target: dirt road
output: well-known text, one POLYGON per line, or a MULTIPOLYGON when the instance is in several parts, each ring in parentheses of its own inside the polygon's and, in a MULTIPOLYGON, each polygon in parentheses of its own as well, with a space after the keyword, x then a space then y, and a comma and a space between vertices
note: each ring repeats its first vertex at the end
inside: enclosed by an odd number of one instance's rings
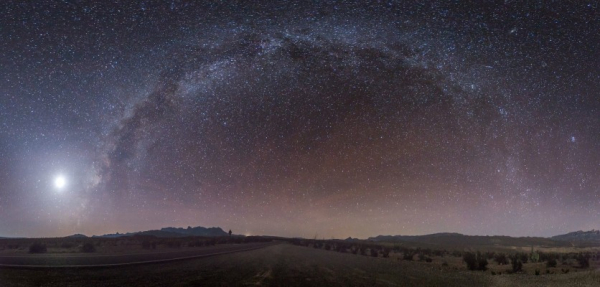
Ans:
POLYGON ((174 261, 238 252, 253 250, 276 244, 277 243, 250 243, 246 244, 233 244, 219 245, 212 247, 182 249, 182 250, 163 252, 153 252, 133 254, 117 254, 111 255, 89 254, 66 255, 62 254, 31 254, 15 256, 0 256, 0 268, 45 268, 104 267, 109 267, 130 265, 156 263, 174 261))

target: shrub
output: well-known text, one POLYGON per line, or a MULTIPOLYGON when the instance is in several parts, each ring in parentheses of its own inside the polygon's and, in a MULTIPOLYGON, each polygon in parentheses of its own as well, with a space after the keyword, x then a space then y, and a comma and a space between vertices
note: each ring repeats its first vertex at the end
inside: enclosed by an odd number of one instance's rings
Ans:
POLYGON ((331 245, 328 243, 326 243, 324 247, 325 250, 331 250, 331 245))
POLYGON ((478 270, 482 270, 483 271, 487 270, 487 268, 488 262, 486 258, 482 256, 479 256, 478 263, 478 270))
POLYGON ((525 264, 526 263, 528 262, 528 258, 529 258, 528 254, 524 253, 520 253, 519 256, 520 261, 525 264))
POLYGON ((511 259, 512 266, 512 270, 513 272, 517 272, 522 271, 522 263, 519 259, 517 255, 515 254, 511 259))
POLYGON ((467 264, 467 268, 470 270, 480 270, 484 271, 488 269, 487 268, 488 263, 486 257, 484 256, 479 252, 475 254, 470 252, 466 252, 463 256, 463 261, 467 264))
POLYGON ((29 249, 29 253, 45 253, 47 252, 47 248, 45 244, 39 243, 34 243, 30 245, 29 249))
POLYGON ((466 252, 463 256, 463 260, 466 264, 468 269, 471 270, 476 270, 477 268, 477 260, 476 255, 470 252, 466 252))
POLYGON ((493 271, 491 271, 491 275, 495 275, 497 274, 493 271))
POLYGON ((378 257, 378 253, 379 254, 377 250, 374 248, 370 248, 370 253, 372 257, 378 257))
POLYGON ((431 263, 432 262, 432 258, 428 257, 426 257, 425 260, 427 263, 431 263))
POLYGON ((150 241, 145 240, 145 241, 142 242, 142 247, 143 249, 147 249, 147 250, 151 249, 152 246, 150 241))
POLYGON ((382 252, 382 256, 385 258, 388 258, 389 256, 390 250, 386 248, 384 248, 382 252))
POLYGON ((92 253, 96 251, 96 249, 94 245, 92 243, 88 242, 88 243, 83 244, 82 249, 81 247, 82 252, 88 253, 92 253))
POLYGON ((589 263, 589 256, 585 255, 582 253, 580 253, 577 257, 577 261, 578 261, 581 268, 588 268, 590 264, 589 263))
POLYGON ((443 261, 442 266, 446 267, 450 265, 445 261, 443 261))
POLYGON ((412 251, 406 250, 403 255, 403 260, 412 261, 414 256, 414 253, 412 251))
POLYGON ((497 263, 499 265, 505 265, 509 263, 507 258, 505 254, 503 253, 499 253, 495 255, 494 259, 497 263))
MULTIPOLYGON (((181 248, 181 242, 179 241, 168 241, 167 244, 168 247, 171 248, 181 248)), ((217 241, 212 241, 215 242, 217 241)), ((211 243, 212 245, 212 242, 211 243)))
POLYGON ((60 246, 61 248, 65 248, 66 249, 71 248, 75 246, 75 244, 71 242, 63 242, 60 246))
POLYGON ((556 267, 557 265, 557 260, 554 258, 552 258, 548 260, 546 265, 548 266, 546 267, 556 267))
POLYGON ((538 276, 540 275, 540 270, 536 269, 535 271, 535 275, 538 276))

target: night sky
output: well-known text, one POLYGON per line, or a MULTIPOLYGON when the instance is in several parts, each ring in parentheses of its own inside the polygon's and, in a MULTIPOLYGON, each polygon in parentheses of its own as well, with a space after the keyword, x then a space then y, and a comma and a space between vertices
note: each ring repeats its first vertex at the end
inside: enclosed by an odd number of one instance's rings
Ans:
POLYGON ((379 1, 366 4, 327 1, 316 4, 271 1, 7 1, 0 4, 0 236, 63 236, 81 232, 87 235, 155 229, 168 226, 219 226, 234 233, 327 238, 366 237, 382 234, 408 235, 447 232, 482 235, 545 236, 600 227, 600 8, 596 1, 561 1, 536 4, 508 1, 415 4, 411 1, 379 1))

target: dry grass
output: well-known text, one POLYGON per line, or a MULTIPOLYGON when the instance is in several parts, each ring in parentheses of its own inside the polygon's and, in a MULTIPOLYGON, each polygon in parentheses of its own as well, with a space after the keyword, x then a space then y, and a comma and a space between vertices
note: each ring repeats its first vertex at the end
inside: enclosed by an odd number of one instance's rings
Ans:
POLYGON ((432 263, 416 261, 397 260, 398 253, 393 253, 387 258, 364 256, 286 244, 280 244, 263 249, 194 260, 161 264, 134 266, 123 268, 52 270, 20 270, 6 269, 0 270, 0 282, 5 286, 201 286, 600 286, 599 262, 592 261, 589 269, 578 269, 575 262, 572 266, 564 266, 559 263, 558 268, 550 268, 557 274, 546 274, 545 263, 528 263, 523 265, 524 273, 506 274, 511 265, 500 266, 490 260, 489 271, 467 271, 461 257, 432 257, 432 263), (561 268, 570 268, 570 273, 562 274, 561 268), (538 268, 543 273, 537 277, 533 272, 538 268), (492 275, 491 271, 502 272, 502 275, 492 275), (445 260, 449 266, 441 266, 445 260))

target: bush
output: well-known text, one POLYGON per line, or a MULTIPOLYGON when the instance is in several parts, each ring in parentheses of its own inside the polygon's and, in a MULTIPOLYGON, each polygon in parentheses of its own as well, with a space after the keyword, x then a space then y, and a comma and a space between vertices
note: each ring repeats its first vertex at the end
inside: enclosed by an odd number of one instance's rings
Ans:
POLYGON ((30 245, 29 249, 29 253, 45 253, 47 252, 47 248, 45 244, 39 243, 34 243, 30 245))
POLYGON ((535 275, 538 276, 540 275, 540 270, 536 269, 535 271, 535 275))
POLYGON ((470 270, 480 270, 484 271, 487 270, 488 260, 487 262, 486 256, 483 256, 479 251, 475 254, 470 252, 466 252, 463 256, 463 261, 467 264, 467 268, 470 270))
POLYGON ((145 240, 145 241, 142 242, 142 248, 148 250, 152 248, 152 245, 150 241, 145 240))
POLYGON ((406 250, 403 255, 403 260, 412 261, 414 256, 414 253, 412 251, 406 250))
POLYGON ((477 259, 475 254, 469 252, 465 252, 463 256, 463 260, 466 264, 468 269, 471 270, 477 270, 477 259))
POLYGON ((425 260, 427 263, 431 263, 432 262, 432 258, 428 257, 426 257, 425 260))
POLYGON ((61 248, 65 248, 66 249, 71 248, 75 246, 75 244, 71 242, 63 242, 60 246, 61 248))
POLYGON ((524 253, 520 253, 519 256, 520 261, 525 264, 526 263, 528 262, 528 258, 529 258, 528 254, 524 253))
POLYGON ((546 265, 548 266, 546 267, 556 267, 557 265, 557 260, 554 258, 552 258, 548 260, 546 265))
POLYGON ((90 244, 89 242, 82 245, 81 251, 85 253, 92 253, 96 251, 96 250, 95 246, 91 243, 90 244))
POLYGON ((370 248, 370 252, 372 257, 378 257, 378 253, 379 254, 377 250, 374 248, 370 248))
POLYGON ((479 256, 478 263, 478 270, 482 270, 483 271, 487 270, 487 268, 488 262, 486 258, 482 256, 479 256))
MULTIPOLYGON (((169 241, 167 242, 167 246, 170 248, 181 248, 181 242, 179 241, 172 240, 174 241, 169 241)), ((212 240, 214 241, 209 243, 213 244, 212 243, 214 242, 216 245, 216 241, 212 240)))
POLYGON ((499 253, 495 255, 494 259, 497 263, 499 265, 505 265, 509 263, 507 258, 505 254, 503 253, 499 253))
POLYGON ((512 269, 513 272, 517 272, 522 271, 522 262, 519 260, 518 255, 515 254, 511 259, 512 269))
POLYGON ((389 257, 390 249, 384 248, 382 252, 382 256, 385 258, 388 258, 389 257))
POLYGON ((581 268, 588 268, 590 264, 589 263, 589 256, 585 255, 582 253, 580 253, 577 257, 577 261, 578 261, 581 268))

